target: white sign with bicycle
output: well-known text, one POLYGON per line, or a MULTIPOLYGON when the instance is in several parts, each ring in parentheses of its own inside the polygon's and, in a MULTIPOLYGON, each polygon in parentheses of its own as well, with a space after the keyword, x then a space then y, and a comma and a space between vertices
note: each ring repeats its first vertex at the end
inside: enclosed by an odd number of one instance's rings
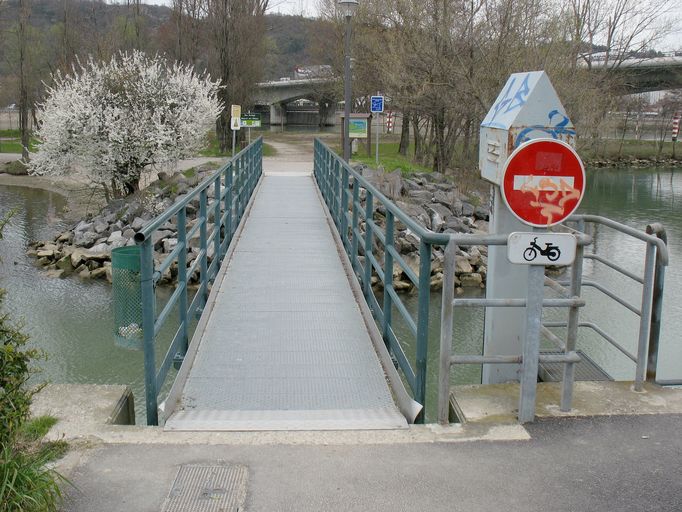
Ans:
POLYGON ((574 262, 576 251, 576 237, 569 233, 516 232, 515 232, 508 235, 507 254, 509 262, 516 264, 535 265, 568 265, 574 262))

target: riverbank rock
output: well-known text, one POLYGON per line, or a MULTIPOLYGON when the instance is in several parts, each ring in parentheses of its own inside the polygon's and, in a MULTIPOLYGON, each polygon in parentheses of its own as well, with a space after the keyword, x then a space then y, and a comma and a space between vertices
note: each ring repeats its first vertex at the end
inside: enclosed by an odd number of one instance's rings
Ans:
MULTIPOLYGON (((48 275, 61 278, 72 274, 82 279, 108 279, 111 283, 111 251, 116 248, 135 245, 134 237, 150 220, 173 204, 179 195, 187 192, 189 188, 214 172, 214 167, 209 165, 196 168, 187 174, 179 173, 172 175, 160 172, 160 179, 142 191, 123 199, 114 200, 107 205, 97 214, 81 220, 70 229, 59 234, 54 240, 37 242, 31 245, 27 254, 36 258, 36 262, 48 271, 48 275)), ((156 257, 160 262, 177 245, 177 225, 171 220, 154 233, 152 240, 156 257)), ((195 205, 187 208, 189 226, 193 225, 198 208, 198 200, 195 205)), ((198 249, 194 248, 188 256, 189 261, 195 260, 198 249)), ((167 282, 171 282, 173 278, 170 269, 163 279, 167 282)))
MULTIPOLYGON (((415 173, 405 178, 397 171, 390 173, 369 169, 361 164, 354 168, 381 192, 392 199, 396 205, 416 223, 434 232, 456 235, 463 234, 484 234, 488 232, 489 204, 487 195, 474 192, 464 193, 448 177, 438 173, 415 173)), ((487 259, 487 246, 465 247, 457 253, 455 270, 458 293, 463 293, 462 287, 485 287, 487 259)), ((396 217, 395 222, 396 229, 394 243, 397 251, 402 257, 405 265, 417 276, 419 271, 419 256, 420 238, 406 222, 396 217)), ((430 285, 433 291, 441 290, 443 281, 443 248, 435 246, 432 250, 430 285)), ((409 291, 415 288, 400 263, 394 261, 393 286, 396 291, 409 291)), ((385 227, 385 208, 375 200, 375 224, 385 227)), ((376 241, 375 255, 383 256, 383 247, 376 241)), ((377 279, 374 287, 381 288, 381 282, 377 279)), ((360 195, 364 207, 364 189, 360 195)), ((360 230, 365 231, 362 222, 360 230)))

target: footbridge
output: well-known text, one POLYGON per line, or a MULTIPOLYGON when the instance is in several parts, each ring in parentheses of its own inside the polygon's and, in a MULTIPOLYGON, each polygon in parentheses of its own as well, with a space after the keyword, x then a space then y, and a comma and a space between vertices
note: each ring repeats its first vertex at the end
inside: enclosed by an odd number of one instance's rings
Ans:
MULTIPOLYGON (((113 268, 114 292, 125 290, 126 308, 133 316, 117 318, 118 334, 140 342, 144 349, 147 424, 163 424, 167 430, 211 431, 256 430, 401 429, 414 422, 435 421, 437 414, 426 415, 427 395, 438 399, 438 422, 452 421, 451 366, 458 364, 520 363, 521 372, 536 371, 522 356, 456 355, 452 348, 453 307, 524 307, 524 299, 510 299, 509 304, 486 303, 485 299, 454 298, 457 251, 473 245, 506 245, 506 236, 437 233, 422 227, 319 140, 315 140, 314 161, 286 165, 263 165, 261 137, 137 233, 137 246, 128 249, 139 264, 113 268), (444 260, 441 322, 433 321, 433 263, 444 260), (408 261, 397 243, 397 234, 409 231, 418 247, 418 262, 408 261), (409 278, 414 307, 394 288, 396 274, 409 278), (160 233, 172 223, 178 227, 176 244, 162 243, 160 233), (175 277, 176 284, 168 291, 156 285, 168 272, 175 277), (429 357, 429 338, 436 342, 440 335, 441 347, 429 357)), ((593 329, 632 359, 635 385, 656 377, 645 372, 653 357, 650 336, 656 320, 656 294, 652 292, 652 278, 668 256, 660 238, 595 216, 574 217, 581 253, 592 241, 583 226, 592 223, 642 240, 647 248, 644 278, 625 273, 644 286, 641 304, 627 304, 641 319, 641 329, 635 351, 613 339, 597 325, 578 321, 581 284, 595 286, 622 303, 622 299, 600 285, 575 277, 566 283, 547 278, 544 306, 568 312, 565 323, 555 316, 542 332, 555 346, 539 355, 540 364, 558 366, 563 386, 562 405, 569 404, 574 377, 588 363, 574 347, 579 328, 593 329)), ((581 257, 573 266, 573 276, 582 276, 581 257)), ((617 265, 593 257, 619 271, 617 265)))

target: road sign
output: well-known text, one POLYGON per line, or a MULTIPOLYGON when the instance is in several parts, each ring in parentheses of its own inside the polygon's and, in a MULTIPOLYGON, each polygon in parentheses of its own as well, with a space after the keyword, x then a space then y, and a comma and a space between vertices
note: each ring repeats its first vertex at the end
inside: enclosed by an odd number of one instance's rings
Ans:
POLYGON ((382 96, 371 96, 371 112, 376 113, 382 113, 384 110, 384 97, 382 96))
POLYGON ((236 117, 232 117, 231 120, 231 129, 234 131, 240 130, 240 118, 236 117))
POLYGON ((563 221, 577 209, 583 197, 585 186, 585 171, 581 160, 573 148, 565 142, 552 139, 534 139, 518 147, 510 156, 504 165, 501 192, 505 203, 512 213, 522 222, 531 226, 544 227, 555 225, 563 221))
POLYGON ((351 118, 349 121, 349 138, 367 138, 368 134, 368 119, 355 119, 351 118))
POLYGON ((231 105, 231 117, 234 118, 240 118, 241 116, 241 106, 239 105, 231 105))
POLYGON ((246 113, 241 116, 240 121, 241 127, 250 128, 261 128, 261 118, 260 114, 254 113, 246 113))
POLYGON ((510 262, 515 264, 536 265, 571 265, 575 258, 577 242, 574 235, 567 233, 552 233, 514 232, 509 235, 507 246, 507 256, 510 262))

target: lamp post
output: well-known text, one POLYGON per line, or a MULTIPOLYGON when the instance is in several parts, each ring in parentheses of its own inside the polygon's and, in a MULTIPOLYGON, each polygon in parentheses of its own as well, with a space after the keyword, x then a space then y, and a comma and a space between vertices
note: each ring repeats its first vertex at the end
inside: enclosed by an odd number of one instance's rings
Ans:
POLYGON ((349 135, 349 123, 351 108, 351 19, 358 6, 358 0, 339 0, 338 4, 346 20, 345 45, 344 85, 344 123, 343 127, 344 133, 344 138, 343 157, 346 162, 349 162, 351 154, 351 147, 349 135))

